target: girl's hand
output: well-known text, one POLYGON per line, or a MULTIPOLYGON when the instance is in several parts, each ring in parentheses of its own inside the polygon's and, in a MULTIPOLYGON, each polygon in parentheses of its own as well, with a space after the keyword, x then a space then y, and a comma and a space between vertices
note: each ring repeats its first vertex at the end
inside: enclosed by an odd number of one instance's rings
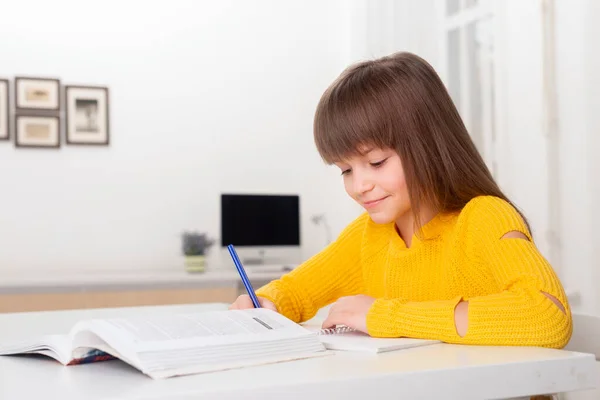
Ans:
MULTIPOLYGON (((242 309, 247 309, 254 308, 253 303, 249 295, 241 295, 229 306, 229 310, 242 309)), ((270 309, 277 312, 277 309, 274 303, 262 297, 258 297, 259 302, 262 308, 270 309)))
POLYGON ((354 295, 356 296, 343 297, 337 300, 331 307, 328 315, 322 326, 323 329, 334 328, 338 325, 344 325, 354 329, 368 334, 366 323, 366 317, 369 310, 375 299, 371 297, 363 295, 354 295))

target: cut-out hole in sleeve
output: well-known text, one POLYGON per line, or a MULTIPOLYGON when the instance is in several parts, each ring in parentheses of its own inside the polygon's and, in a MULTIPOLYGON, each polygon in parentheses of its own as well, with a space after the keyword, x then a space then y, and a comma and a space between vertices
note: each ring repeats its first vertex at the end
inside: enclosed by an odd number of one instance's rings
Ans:
MULTIPOLYGON (((501 239, 523 239, 529 241, 529 238, 523 233, 519 231, 510 231, 503 235, 501 239)), ((541 293, 551 300, 563 313, 566 313, 564 305, 555 297, 552 295, 543 291, 541 291, 541 293)))
POLYGON ((512 231, 508 232, 501 237, 501 239, 513 239, 511 238, 519 239, 523 239, 529 241, 528 237, 523 233, 519 231, 512 231))
POLYGON ((543 291, 540 292, 547 297, 564 313, 566 313, 565 308, 561 302, 555 297, 552 295, 543 291))

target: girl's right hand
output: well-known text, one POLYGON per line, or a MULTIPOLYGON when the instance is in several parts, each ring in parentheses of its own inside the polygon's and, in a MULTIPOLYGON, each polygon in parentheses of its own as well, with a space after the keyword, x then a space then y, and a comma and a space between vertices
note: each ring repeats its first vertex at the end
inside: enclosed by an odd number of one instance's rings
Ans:
MULTIPOLYGON (((229 306, 229 310, 234 310, 247 309, 254 308, 254 306, 250 296, 246 294, 247 295, 241 295, 229 306)), ((259 302, 262 308, 266 308, 277 312, 277 309, 274 303, 262 297, 258 297, 259 302)))

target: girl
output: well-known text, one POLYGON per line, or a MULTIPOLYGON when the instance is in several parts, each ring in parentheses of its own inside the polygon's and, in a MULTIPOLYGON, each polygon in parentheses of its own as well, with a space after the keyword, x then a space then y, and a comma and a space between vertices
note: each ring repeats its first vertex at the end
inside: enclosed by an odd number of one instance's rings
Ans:
MULTIPOLYGON (((411 337, 466 344, 564 347, 570 339, 572 328, 571 313, 564 290, 552 268, 535 246, 527 221, 498 187, 474 145, 443 83, 430 65, 416 55, 405 52, 352 65, 325 91, 317 107, 314 123, 314 141, 322 158, 340 169, 347 194, 367 210, 343 230, 336 241, 291 272, 259 289, 257 293, 263 307, 274 309, 298 323, 313 317, 320 308, 333 302, 323 328, 345 325, 377 337, 411 337)), ((252 308, 249 296, 243 294, 231 305, 231 309, 252 308)))

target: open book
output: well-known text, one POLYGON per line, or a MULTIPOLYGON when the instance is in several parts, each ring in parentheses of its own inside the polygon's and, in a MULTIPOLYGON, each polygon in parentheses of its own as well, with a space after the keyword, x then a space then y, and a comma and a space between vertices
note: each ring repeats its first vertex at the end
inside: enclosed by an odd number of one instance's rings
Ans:
POLYGON ((83 320, 74 325, 68 334, 47 336, 11 344, 0 344, 0 355, 31 354, 40 354, 51 357, 65 365, 70 365, 117 359, 124 361, 154 379, 286 361, 329 354, 318 335, 275 312, 262 308, 242 310, 213 311, 190 314, 143 317, 83 320))

